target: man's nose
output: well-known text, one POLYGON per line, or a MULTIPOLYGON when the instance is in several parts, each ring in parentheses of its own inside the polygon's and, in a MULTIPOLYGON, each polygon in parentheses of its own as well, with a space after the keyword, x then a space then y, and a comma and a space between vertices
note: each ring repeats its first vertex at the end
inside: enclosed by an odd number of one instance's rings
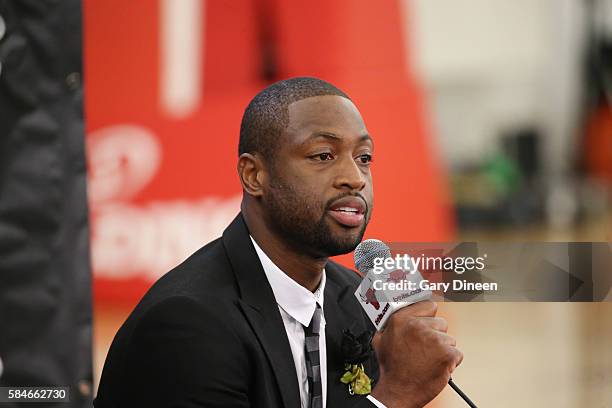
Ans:
POLYGON ((355 191, 362 191, 366 185, 366 176, 363 171, 352 157, 347 157, 340 160, 337 177, 335 179, 335 187, 343 189, 349 188, 355 191))

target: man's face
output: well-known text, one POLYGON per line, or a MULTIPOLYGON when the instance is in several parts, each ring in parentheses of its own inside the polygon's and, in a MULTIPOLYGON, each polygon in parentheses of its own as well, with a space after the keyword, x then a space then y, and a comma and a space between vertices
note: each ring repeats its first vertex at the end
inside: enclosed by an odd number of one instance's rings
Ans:
POLYGON ((339 96, 320 96, 303 99, 289 105, 289 126, 279 142, 270 171, 270 180, 263 198, 269 224, 286 240, 299 249, 312 256, 325 257, 351 252, 361 240, 372 212, 373 196, 370 163, 372 158, 373 144, 358 110, 350 100, 339 96))

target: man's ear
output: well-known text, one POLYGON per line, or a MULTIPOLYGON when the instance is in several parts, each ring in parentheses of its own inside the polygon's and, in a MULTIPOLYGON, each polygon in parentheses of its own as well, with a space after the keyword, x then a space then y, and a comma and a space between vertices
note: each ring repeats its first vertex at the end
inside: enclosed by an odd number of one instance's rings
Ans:
POLYGON ((238 174, 244 191, 248 194, 255 197, 259 197, 263 195, 263 189, 266 176, 266 170, 260 155, 247 153, 243 153, 239 158, 238 163, 238 174))

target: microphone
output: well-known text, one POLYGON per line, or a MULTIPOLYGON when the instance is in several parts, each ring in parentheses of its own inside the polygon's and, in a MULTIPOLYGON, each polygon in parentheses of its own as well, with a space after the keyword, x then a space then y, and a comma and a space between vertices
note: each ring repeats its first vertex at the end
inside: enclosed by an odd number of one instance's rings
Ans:
POLYGON ((378 331, 383 329, 390 315, 402 308, 417 302, 430 299, 432 295, 431 291, 427 289, 423 290, 418 286, 423 279, 410 258, 406 258, 406 267, 402 269, 385 268, 383 264, 385 259, 391 258, 390 248, 382 241, 375 239, 369 239, 359 243, 354 252, 355 267, 365 276, 355 294, 362 307, 378 331))
MULTIPOLYGON (((382 331, 389 317, 398 310, 417 302, 430 299, 432 295, 430 290, 420 288, 420 282, 424 279, 416 268, 411 258, 406 258, 406 267, 401 269, 395 269, 396 264, 391 268, 385 267, 384 260, 392 258, 390 249, 384 242, 376 239, 369 239, 359 243, 354 252, 354 260, 357 270, 362 273, 364 277, 355 294, 360 304, 374 325, 377 331, 382 331)), ((448 383, 470 407, 477 408, 467 395, 450 378, 448 383)))

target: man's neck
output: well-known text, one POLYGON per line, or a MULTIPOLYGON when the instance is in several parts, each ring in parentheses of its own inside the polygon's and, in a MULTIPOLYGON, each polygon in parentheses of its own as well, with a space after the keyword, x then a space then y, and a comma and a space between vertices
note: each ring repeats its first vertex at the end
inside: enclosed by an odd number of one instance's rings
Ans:
POLYGON ((245 206, 243 206, 242 213, 250 233, 253 238, 265 253, 282 271, 299 284, 304 287, 313 292, 319 287, 325 265, 327 262, 327 258, 314 258, 306 254, 293 249, 290 244, 279 237, 268 227, 262 217, 258 214, 254 214, 245 206))

